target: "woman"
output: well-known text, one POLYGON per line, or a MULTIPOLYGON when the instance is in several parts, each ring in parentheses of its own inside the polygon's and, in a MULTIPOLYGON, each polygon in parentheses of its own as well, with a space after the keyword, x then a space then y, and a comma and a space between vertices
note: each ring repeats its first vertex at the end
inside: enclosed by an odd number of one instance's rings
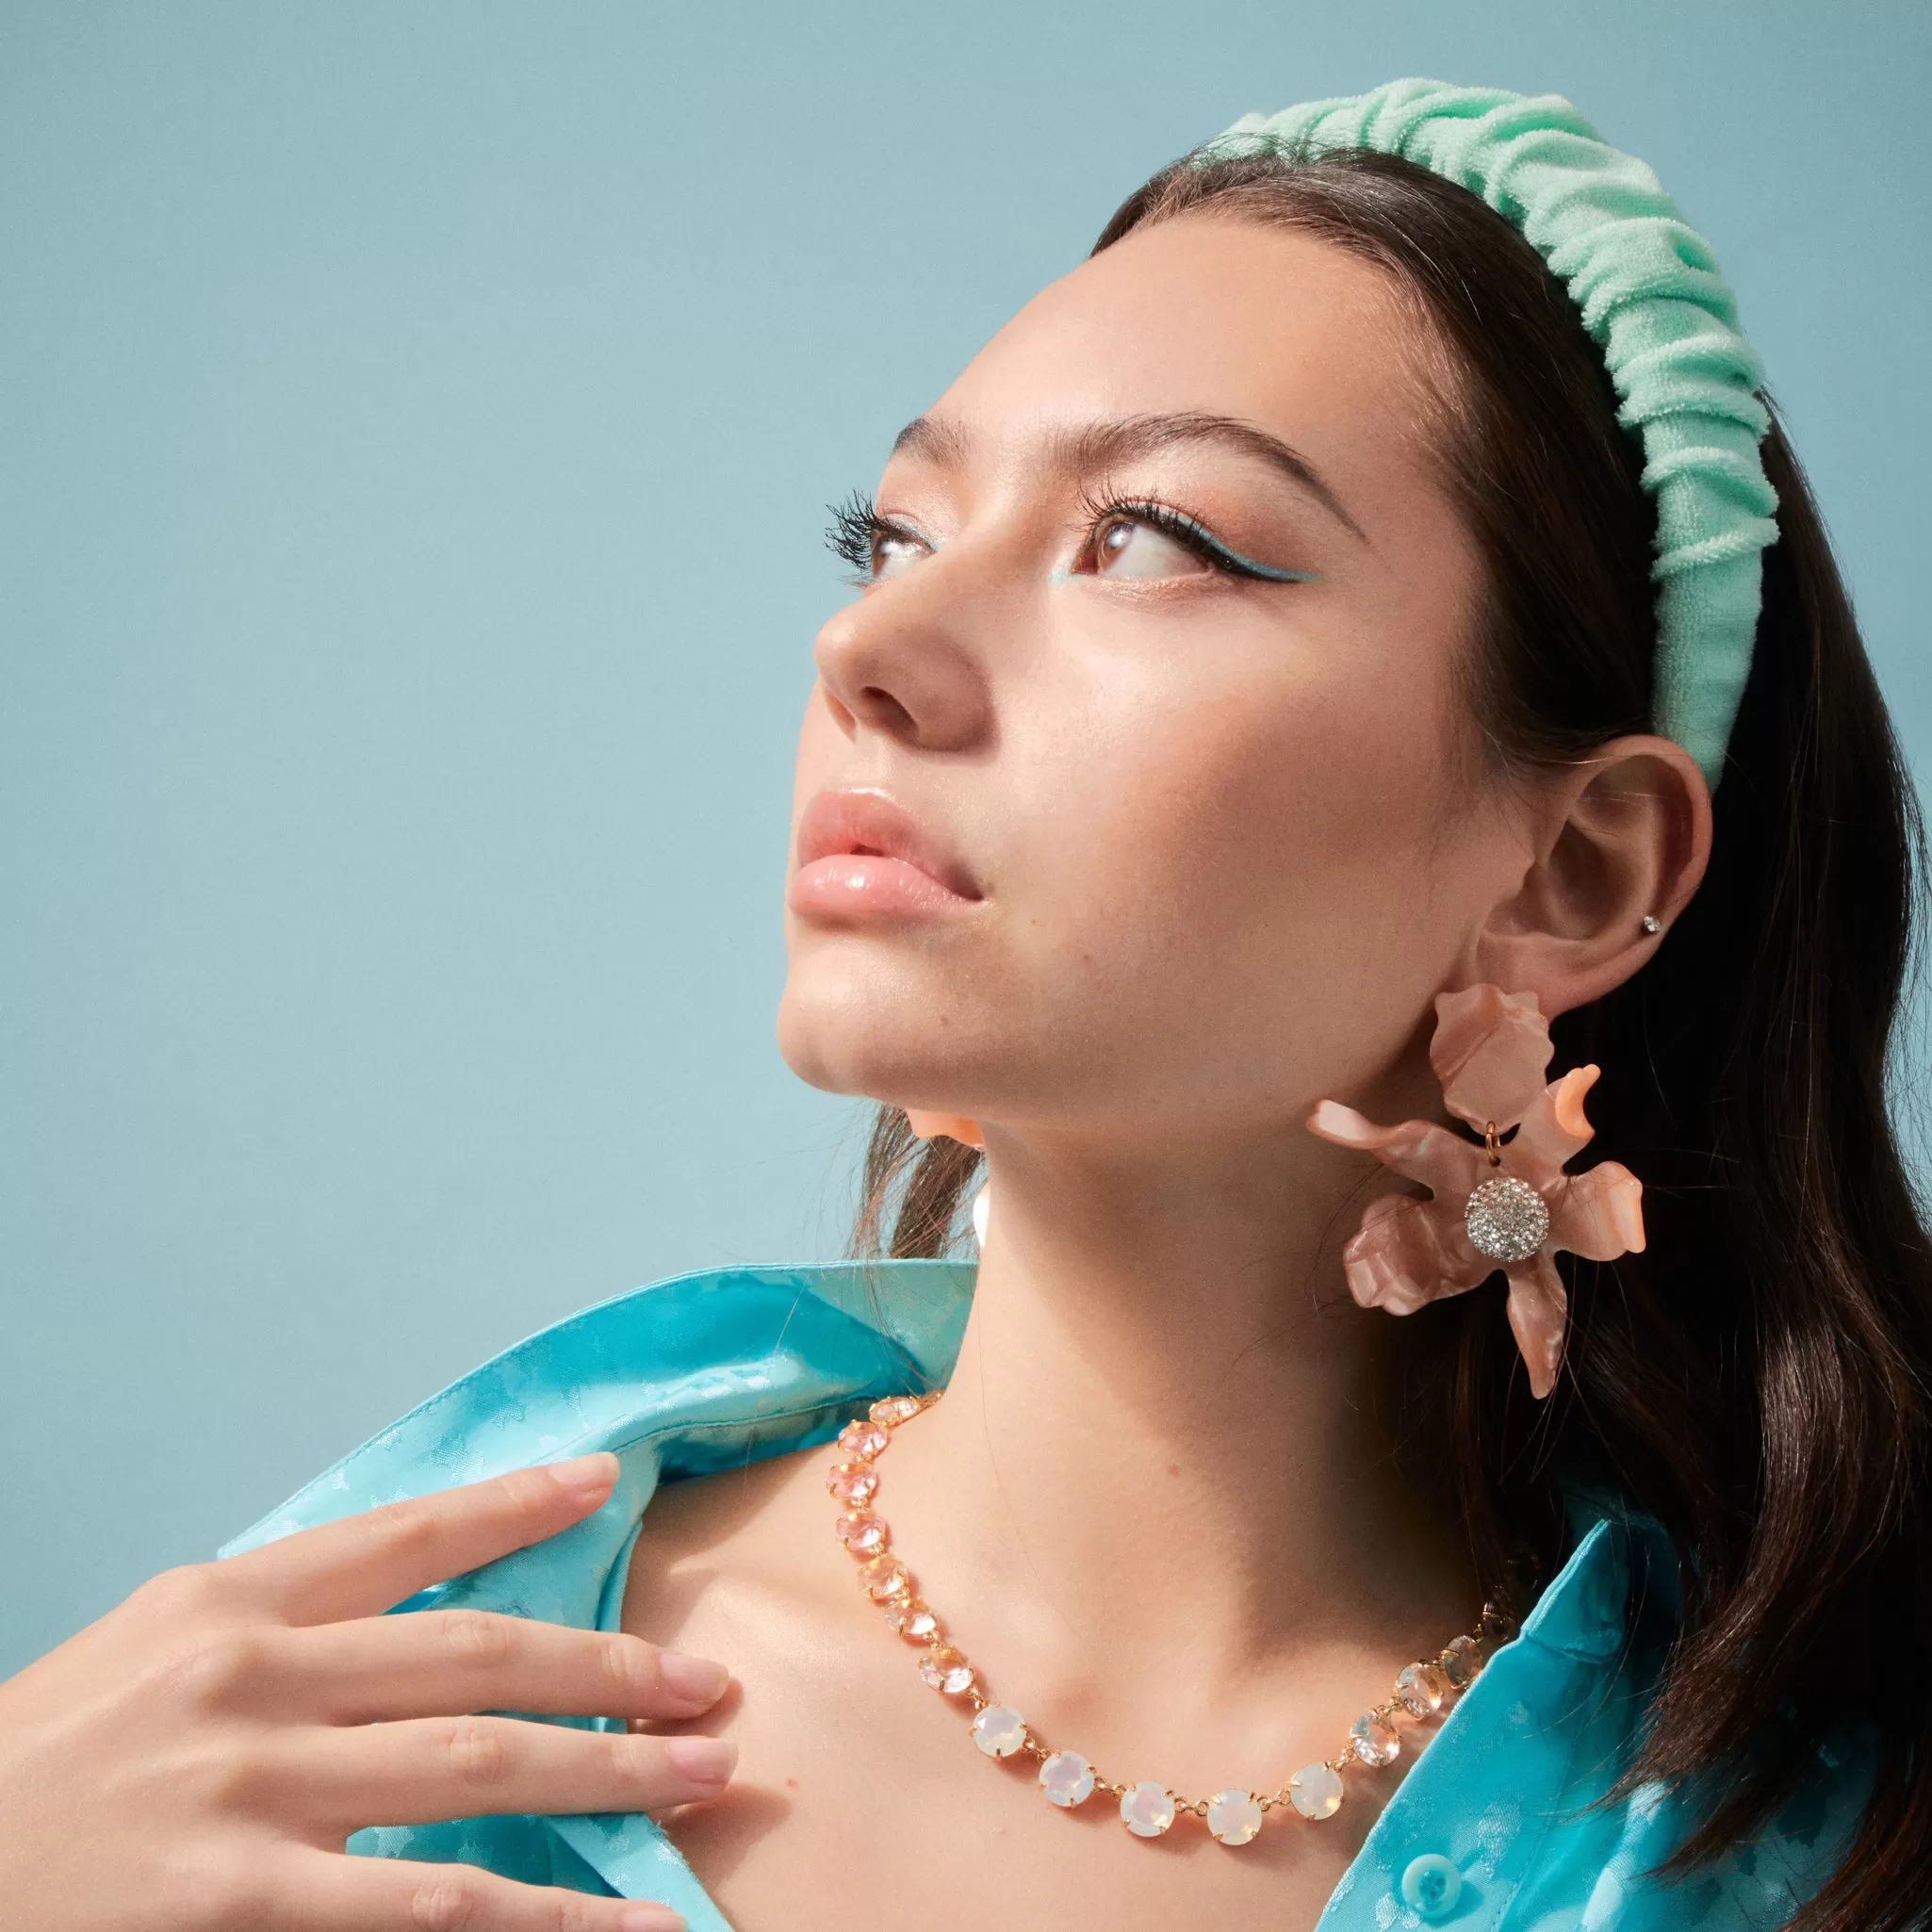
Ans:
POLYGON ((840 515, 861 593, 824 629, 800 748, 781 1047, 808 1081, 881 1101, 860 1233, 877 1263, 687 1276, 593 1310, 502 1356, 380 1436, 212 1564, 169 1574, 0 1691, 0 1894, 34 1927, 663 1927, 772 1932, 890 1924, 1907 1927, 1927 1905, 1932 1725, 1908 1674, 1932 1612, 1924 1493, 1932 1273, 1884 1103, 1918 832, 1897 751, 1817 518, 1711 264, 1640 167, 1602 147, 1564 104, 1408 83, 1240 127, 1131 197, 1086 263, 1031 303, 898 441, 876 498, 840 515), (949 1260, 984 1148, 978 1268, 949 1260))

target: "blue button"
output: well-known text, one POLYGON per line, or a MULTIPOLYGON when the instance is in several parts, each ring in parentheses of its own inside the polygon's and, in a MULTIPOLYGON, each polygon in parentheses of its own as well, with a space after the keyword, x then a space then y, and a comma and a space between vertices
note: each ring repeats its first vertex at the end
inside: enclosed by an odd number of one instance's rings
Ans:
POLYGON ((1433 1922, 1446 1918, 1455 1907, 1464 1884, 1456 1864, 1440 1854, 1424 1854, 1412 1860, 1402 1874, 1399 1888, 1403 1902, 1427 1921, 1433 1922))

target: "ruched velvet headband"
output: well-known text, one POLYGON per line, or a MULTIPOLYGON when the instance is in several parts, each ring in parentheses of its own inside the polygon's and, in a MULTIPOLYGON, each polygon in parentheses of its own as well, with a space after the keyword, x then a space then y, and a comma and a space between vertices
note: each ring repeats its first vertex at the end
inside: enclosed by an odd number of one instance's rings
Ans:
POLYGON ((1689 751, 1714 792, 1749 669, 1761 598, 1761 549, 1776 540, 1776 498, 1759 453, 1770 419, 1758 393, 1762 365, 1738 328, 1736 298, 1718 271, 1711 246, 1686 223, 1646 164, 1608 145, 1568 100, 1404 78, 1357 97, 1301 104, 1269 117, 1250 113, 1196 153, 1204 158, 1278 150, 1311 152, 1354 147, 1402 156, 1476 193, 1525 234, 1579 306, 1586 329, 1602 350, 1620 401, 1619 419, 1643 438, 1643 483, 1655 501, 1657 531, 1652 573, 1656 585, 1655 729, 1689 751))

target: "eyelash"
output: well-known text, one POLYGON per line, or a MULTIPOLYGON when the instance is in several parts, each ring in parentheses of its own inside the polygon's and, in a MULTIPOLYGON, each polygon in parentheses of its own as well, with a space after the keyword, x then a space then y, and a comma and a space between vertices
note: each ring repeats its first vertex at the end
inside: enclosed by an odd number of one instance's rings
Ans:
MULTIPOLYGON (((1197 519, 1171 506, 1150 499, 1087 497, 1081 502, 1089 521, 1082 553, 1085 557, 1102 525, 1112 518, 1139 521, 1185 548, 1223 575, 1254 581, 1289 581, 1305 580, 1307 572, 1276 570, 1251 562, 1222 545, 1197 519)), ((856 489, 842 502, 828 507, 833 520, 825 533, 828 548, 857 573, 852 581, 860 588, 873 581, 876 544, 885 537, 920 542, 913 531, 877 514, 873 499, 856 489)))
POLYGON ((882 536, 908 536, 911 534, 878 516, 873 498, 855 488, 843 502, 827 506, 832 519, 826 532, 827 547, 857 574, 853 581, 861 586, 871 581, 876 564, 876 545, 882 536))

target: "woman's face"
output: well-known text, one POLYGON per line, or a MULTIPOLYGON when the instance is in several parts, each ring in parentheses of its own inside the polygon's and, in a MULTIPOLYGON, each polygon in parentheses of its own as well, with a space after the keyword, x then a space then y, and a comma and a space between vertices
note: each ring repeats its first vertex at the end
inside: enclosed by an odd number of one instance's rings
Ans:
POLYGON ((1313 237, 1229 219, 1188 216, 1137 233, 1043 291, 996 336, 893 450, 876 497, 862 590, 822 629, 798 755, 780 1045, 792 1068, 815 1086, 1006 1124, 1191 1140, 1293 1126, 1320 1096, 1357 1098, 1414 1062, 1481 922, 1523 875, 1530 850, 1499 791, 1471 788, 1473 726, 1458 680, 1479 592, 1479 561, 1430 454, 1433 402, 1424 327, 1375 269, 1313 237))

